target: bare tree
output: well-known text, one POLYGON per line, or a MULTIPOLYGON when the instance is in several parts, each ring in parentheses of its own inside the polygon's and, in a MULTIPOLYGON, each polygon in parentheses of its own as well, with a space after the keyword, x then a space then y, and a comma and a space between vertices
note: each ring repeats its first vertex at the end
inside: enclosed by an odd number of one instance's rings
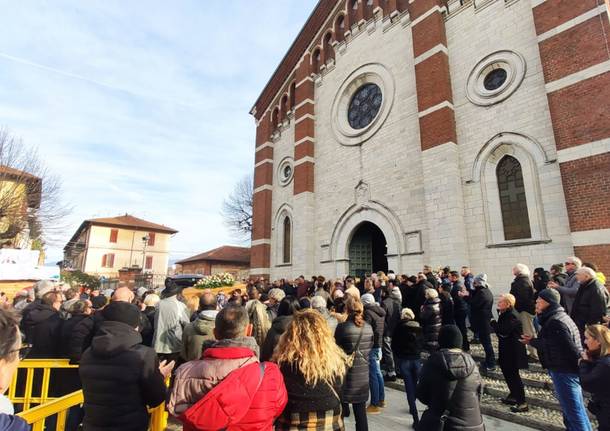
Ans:
POLYGON ((252 232, 252 218, 253 196, 253 176, 250 174, 243 177, 240 181, 236 183, 233 191, 228 198, 223 201, 222 209, 221 213, 226 224, 237 238, 244 240, 249 240, 252 232))
POLYGON ((25 235, 40 247, 47 245, 58 243, 61 235, 66 229, 65 219, 71 209, 61 203, 61 183, 58 177, 51 175, 45 165, 41 160, 36 149, 29 148, 3 128, 0 128, 0 247, 20 247, 24 246, 21 241, 25 235))

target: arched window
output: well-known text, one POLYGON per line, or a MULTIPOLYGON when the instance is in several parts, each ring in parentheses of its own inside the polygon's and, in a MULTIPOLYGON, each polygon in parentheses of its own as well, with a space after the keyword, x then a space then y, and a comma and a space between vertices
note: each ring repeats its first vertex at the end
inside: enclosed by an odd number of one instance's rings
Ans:
POLYGON ((274 110, 273 110, 271 119, 272 123, 272 128, 273 130, 277 129, 279 120, 279 110, 277 106, 274 110))
POLYGON ((292 82, 292 83, 290 87, 290 96, 289 94, 290 102, 290 109, 294 109, 295 108, 296 98, 296 82, 292 82))
POLYGON ((345 16, 343 15, 339 15, 336 21, 335 26, 335 36, 337 41, 340 42, 344 40, 345 26, 345 16))
POLYGON ((320 63, 321 59, 321 53, 320 48, 316 48, 313 53, 312 60, 312 72, 318 74, 319 72, 320 63))
POLYGON ((500 161, 497 166, 496 171, 504 233, 505 240, 510 240, 531 238, 531 231, 527 204, 526 193, 521 165, 517 159, 506 154, 500 161))
POLYGON ((373 17, 373 0, 366 0, 365 3, 364 7, 365 19, 367 21, 373 17))
POLYGON ((351 0, 349 4, 348 12, 349 14, 349 19, 350 27, 358 22, 358 0, 351 0))
POLYGON ((283 233, 282 256, 282 263, 286 264, 291 262, 291 222, 290 217, 286 216, 283 222, 283 233))
POLYGON ((288 104, 288 95, 286 94, 284 94, 281 100, 280 107, 281 105, 281 117, 282 121, 286 119, 287 118, 288 104))
POLYGON ((334 59, 334 50, 331 44, 332 40, 332 34, 333 33, 329 32, 325 35, 324 40, 323 46, 324 54, 324 62, 327 63, 332 59, 334 59))

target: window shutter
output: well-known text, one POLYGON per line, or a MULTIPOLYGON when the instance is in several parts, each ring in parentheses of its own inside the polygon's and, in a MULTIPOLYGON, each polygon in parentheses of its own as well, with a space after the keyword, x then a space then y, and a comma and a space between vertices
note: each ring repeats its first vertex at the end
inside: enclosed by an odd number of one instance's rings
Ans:
POLYGON ((151 232, 148 234, 149 236, 148 246, 154 246, 155 244, 155 233, 153 232, 151 232))
POLYGON ((118 235, 118 229, 111 229, 110 236, 110 242, 113 243, 117 243, 118 235))
POLYGON ((105 268, 107 264, 107 256, 105 253, 102 257, 102 267, 104 267, 105 268))
POLYGON ((153 257, 154 256, 147 256, 146 259, 145 265, 145 269, 152 269, 153 257))
POLYGON ((114 266, 114 262, 115 254, 109 254, 108 257, 109 263, 108 261, 108 266, 109 268, 113 268, 114 266))

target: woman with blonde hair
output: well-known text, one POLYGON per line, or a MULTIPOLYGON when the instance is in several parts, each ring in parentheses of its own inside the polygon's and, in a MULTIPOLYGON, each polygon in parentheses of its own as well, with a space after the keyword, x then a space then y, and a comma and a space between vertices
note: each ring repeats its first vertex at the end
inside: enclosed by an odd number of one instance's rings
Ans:
POLYGON ((285 333, 281 337, 273 356, 272 361, 277 363, 283 375, 288 395, 288 402, 283 413, 276 422, 276 430, 345 430, 341 413, 341 401, 339 397, 343 380, 347 371, 349 358, 337 345, 326 321, 320 313, 312 309, 307 309, 295 314, 285 333))
POLYGON ((610 382, 610 329, 602 325, 591 325, 586 327, 585 334, 585 344, 586 348, 579 363, 579 372, 581 384, 583 390, 592 394, 592 399, 588 405, 589 411, 595 415, 598 421, 599 427, 599 431, 610 431, 610 387, 607 382, 610 382))
POLYGON ((349 296, 345 304, 347 315, 347 320, 336 327, 335 338, 337 345, 342 348, 351 359, 352 365, 347 373, 341 394, 343 417, 349 416, 349 404, 352 404, 355 419, 356 431, 368 431, 366 406, 369 390, 369 358, 374 339, 373 328, 364 320, 364 307, 360 299, 349 296))

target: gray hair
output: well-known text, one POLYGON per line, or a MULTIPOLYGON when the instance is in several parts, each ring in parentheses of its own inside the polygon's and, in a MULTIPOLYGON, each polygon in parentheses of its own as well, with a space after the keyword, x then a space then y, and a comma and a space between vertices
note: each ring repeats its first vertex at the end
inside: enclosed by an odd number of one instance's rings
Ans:
POLYGON ((76 300, 69 309, 68 311, 73 314, 81 314, 85 312, 89 307, 89 303, 85 300, 76 300))
POLYGON ((317 295, 311 299, 311 307, 315 309, 326 309, 327 305, 327 301, 321 296, 317 295))
POLYGON ((55 285, 52 281, 48 280, 39 280, 34 287, 34 290, 36 299, 42 299, 42 297, 46 294, 55 290, 55 285))
POLYGON ((528 266, 524 264, 520 263, 517 263, 514 268, 516 269, 519 275, 530 276, 530 270, 528 266))
POLYGON ((227 306, 218 313, 215 320, 215 330, 218 340, 227 339, 232 339, 244 336, 246 328, 249 323, 249 319, 248 314, 245 308, 240 306, 227 306))
POLYGON ((579 258, 575 256, 571 256, 567 258, 566 257, 566 262, 573 263, 577 269, 581 268, 582 266, 582 260, 579 258))
POLYGON ((274 288, 270 290, 268 294, 268 298, 273 299, 278 302, 280 302, 286 297, 285 293, 282 289, 278 288, 274 288))
POLYGON ((582 267, 576 270, 576 274, 579 274, 586 275, 591 279, 596 279, 597 277, 597 275, 594 270, 588 267, 582 267))
POLYGON ((425 290, 425 298, 428 299, 433 299, 438 298, 438 292, 437 290, 428 288, 428 289, 425 290))

